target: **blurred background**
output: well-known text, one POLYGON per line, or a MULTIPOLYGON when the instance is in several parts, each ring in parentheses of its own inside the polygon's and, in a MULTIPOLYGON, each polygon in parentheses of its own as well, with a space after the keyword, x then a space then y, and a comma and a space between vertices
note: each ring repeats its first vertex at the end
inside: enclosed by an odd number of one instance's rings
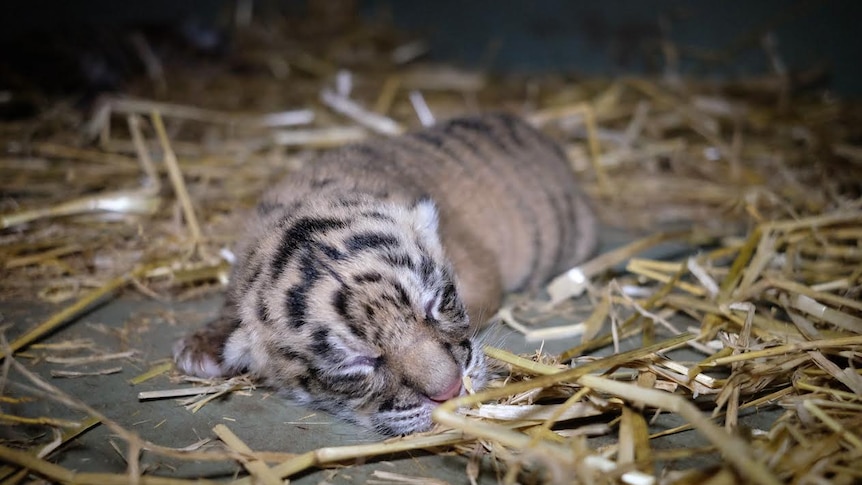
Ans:
POLYGON ((676 75, 724 79, 784 73, 799 86, 823 90, 846 98, 862 95, 862 43, 855 41, 857 24, 862 15, 862 2, 850 0, 781 0, 697 2, 674 0, 613 0, 605 2, 457 0, 402 2, 382 0, 341 0, 332 2, 205 0, 157 0, 118 2, 110 0, 7 0, 0 9, 0 89, 34 89, 51 92, 118 90, 130 78, 146 69, 141 60, 141 49, 152 49, 163 63, 179 56, 228 55, 235 44, 235 27, 253 12, 257 21, 285 17, 305 20, 309 24, 286 35, 336 34, 357 16, 370 23, 385 23, 423 42, 418 52, 407 53, 427 59, 494 71, 555 71, 589 75, 660 74, 672 59, 676 75))

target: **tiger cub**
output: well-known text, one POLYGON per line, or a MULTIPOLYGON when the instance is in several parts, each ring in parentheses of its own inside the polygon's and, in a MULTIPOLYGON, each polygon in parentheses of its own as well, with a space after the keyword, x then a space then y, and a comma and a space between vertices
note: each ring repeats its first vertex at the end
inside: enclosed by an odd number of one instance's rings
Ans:
POLYGON ((587 257, 596 247, 595 219, 577 184, 563 152, 555 143, 523 121, 511 115, 495 114, 449 120, 429 129, 333 150, 289 176, 264 195, 237 247, 236 257, 221 317, 176 343, 173 354, 180 371, 203 377, 228 376, 248 371, 296 402, 318 408, 392 436, 426 430, 432 425, 431 410, 438 404, 463 393, 462 378, 468 375, 477 390, 488 381, 482 350, 475 339, 477 327, 497 311, 504 291, 532 288, 587 257))

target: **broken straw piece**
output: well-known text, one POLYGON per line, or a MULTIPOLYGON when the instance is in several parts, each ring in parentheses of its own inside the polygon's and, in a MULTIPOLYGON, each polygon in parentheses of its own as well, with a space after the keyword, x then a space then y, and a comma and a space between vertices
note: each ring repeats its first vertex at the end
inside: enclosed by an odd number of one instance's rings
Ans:
POLYGON ((281 130, 272 132, 273 144, 281 146, 298 146, 321 147, 335 146, 352 142, 360 141, 366 138, 368 134, 363 128, 354 126, 335 126, 330 128, 318 129, 286 130, 281 130))
POLYGON ((312 110, 305 109, 303 110, 295 110, 272 113, 264 115, 260 118, 260 124, 267 127, 274 127, 291 126, 308 124, 314 121, 315 115, 312 110))
POLYGON ((423 40, 416 40, 396 47, 392 52, 390 58, 396 64, 405 64, 427 53, 430 49, 429 44, 423 40))
POLYGON ((352 119, 357 122, 379 133, 389 135, 396 135, 402 133, 404 130, 399 124, 390 118, 367 110, 354 101, 338 94, 329 89, 323 89, 320 94, 320 99, 322 103, 337 112, 352 119))
POLYGON ((160 198, 149 189, 131 191, 113 192, 71 200, 51 207, 9 214, 0 216, 0 229, 6 228, 44 218, 74 215, 96 212, 109 212, 146 215, 155 213, 160 203, 160 198))
POLYGON ((567 406, 559 415, 555 414, 562 405, 541 405, 531 404, 517 405, 495 404, 484 404, 476 409, 465 410, 465 414, 489 419, 513 421, 518 420, 543 421, 555 417, 555 421, 560 421, 601 415, 607 412, 588 401, 582 401, 567 406))
POLYGON ((427 104, 421 92, 417 90, 413 90, 409 94, 410 101, 421 123, 424 127, 428 127, 434 125, 436 121, 434 116, 427 104))
POLYGON ((577 297, 583 294, 587 287, 587 283, 588 279, 580 267, 576 267, 567 271, 550 282, 547 286, 547 290, 551 299, 550 306, 555 305, 569 298, 577 297))
POLYGON ((352 75, 350 71, 342 69, 337 72, 336 77, 336 91, 338 95, 346 98, 349 97, 352 91, 353 85, 352 75))
POLYGON ((703 267, 693 257, 687 259, 687 268, 706 290, 711 298, 715 298, 719 291, 719 286, 703 267))
POLYGON ((800 294, 790 300, 792 307, 844 329, 856 333, 862 333, 862 319, 853 316, 833 309, 805 295, 800 294))

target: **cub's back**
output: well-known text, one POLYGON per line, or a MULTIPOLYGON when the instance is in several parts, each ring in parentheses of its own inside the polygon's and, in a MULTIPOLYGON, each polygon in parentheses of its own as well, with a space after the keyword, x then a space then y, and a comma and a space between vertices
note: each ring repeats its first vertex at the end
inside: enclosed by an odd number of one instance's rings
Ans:
POLYGON ((487 317, 496 310, 501 292, 534 287, 587 257, 596 247, 595 220, 563 152, 557 144, 521 119, 507 114, 490 114, 449 120, 431 128, 392 138, 379 139, 329 152, 289 177, 266 194, 261 206, 295 204, 311 196, 329 191, 370 193, 382 199, 410 203, 420 198, 432 198, 439 208, 441 236, 447 255, 452 261, 468 306, 487 317))

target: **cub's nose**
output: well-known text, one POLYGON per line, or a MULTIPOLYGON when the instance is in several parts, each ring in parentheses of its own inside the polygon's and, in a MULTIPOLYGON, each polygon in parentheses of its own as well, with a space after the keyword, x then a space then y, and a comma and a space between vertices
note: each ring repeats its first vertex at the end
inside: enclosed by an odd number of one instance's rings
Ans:
POLYGON ((432 396, 428 396, 431 400, 436 402, 441 403, 458 396, 460 394, 462 386, 462 381, 460 376, 453 381, 451 383, 445 390, 438 394, 432 396))

